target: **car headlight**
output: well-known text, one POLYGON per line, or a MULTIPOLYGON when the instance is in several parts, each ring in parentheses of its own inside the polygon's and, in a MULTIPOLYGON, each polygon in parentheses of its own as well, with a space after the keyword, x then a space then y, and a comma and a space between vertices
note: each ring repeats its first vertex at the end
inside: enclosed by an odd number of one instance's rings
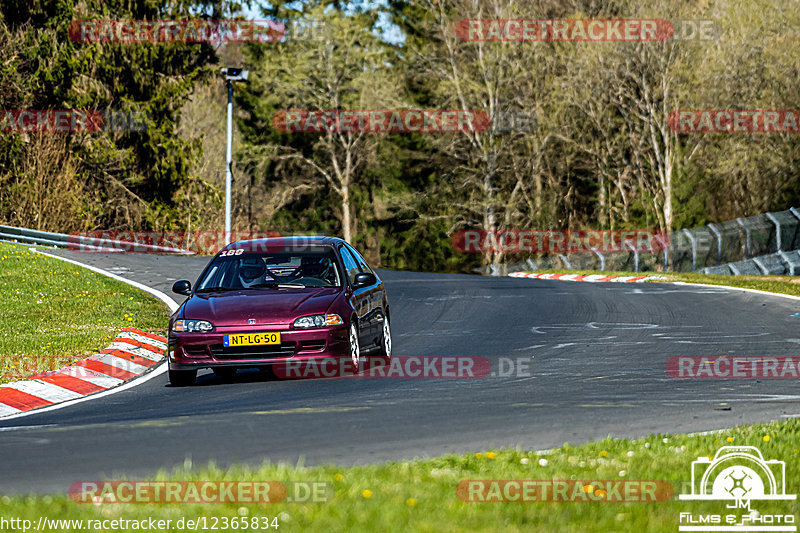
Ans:
POLYGON ((324 315, 312 315, 298 318, 293 322, 294 327, 306 329, 339 325, 344 324, 340 316, 336 314, 326 314, 324 315))
POLYGON ((208 332, 212 331, 214 327, 210 322, 202 320, 176 320, 172 327, 172 331, 177 332, 208 332))

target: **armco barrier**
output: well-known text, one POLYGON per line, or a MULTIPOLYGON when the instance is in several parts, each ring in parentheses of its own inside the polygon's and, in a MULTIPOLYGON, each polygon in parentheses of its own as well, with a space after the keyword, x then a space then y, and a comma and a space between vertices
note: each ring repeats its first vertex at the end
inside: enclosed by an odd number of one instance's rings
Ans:
POLYGON ((800 209, 792 208, 783 211, 767 213, 673 232, 670 236, 669 247, 662 253, 636 253, 632 252, 563 254, 528 258, 520 262, 494 266, 480 271, 495 275, 511 272, 566 269, 646 272, 650 271, 701 272, 709 274, 744 275, 800 275, 800 209))
POLYGON ((179 248, 152 245, 119 240, 101 239, 43 231, 11 226, 0 225, 0 240, 21 242, 27 244, 36 244, 61 248, 78 249, 82 251, 103 252, 118 252, 122 249, 138 252, 189 255, 195 252, 179 248))
POLYGON ((702 268, 701 272, 705 274, 740 275, 800 275, 800 249, 787 252, 779 252, 718 266, 702 268))

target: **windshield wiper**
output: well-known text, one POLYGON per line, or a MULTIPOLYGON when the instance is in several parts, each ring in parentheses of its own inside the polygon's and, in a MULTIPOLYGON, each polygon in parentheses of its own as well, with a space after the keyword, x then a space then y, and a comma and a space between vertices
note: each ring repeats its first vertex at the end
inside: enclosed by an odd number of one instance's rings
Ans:
POLYGON ((208 288, 200 289, 196 291, 197 293, 216 292, 220 292, 232 290, 232 289, 227 288, 223 287, 210 287, 208 288))

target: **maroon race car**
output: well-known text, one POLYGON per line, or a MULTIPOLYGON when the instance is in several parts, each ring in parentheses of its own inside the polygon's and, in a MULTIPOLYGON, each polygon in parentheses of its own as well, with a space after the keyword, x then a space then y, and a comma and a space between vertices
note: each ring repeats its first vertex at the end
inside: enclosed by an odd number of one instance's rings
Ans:
POLYGON ((169 320, 169 380, 175 386, 193 385, 198 369, 211 368, 219 377, 232 377, 237 368, 254 367, 268 369, 273 365, 288 361, 330 358, 350 358, 353 371, 358 372, 366 367, 366 357, 371 354, 388 361, 391 356, 391 339, 388 301, 383 283, 358 252, 342 239, 329 237, 296 237, 239 241, 226 246, 207 265, 194 288, 188 280, 175 281, 172 291, 189 297, 169 320))

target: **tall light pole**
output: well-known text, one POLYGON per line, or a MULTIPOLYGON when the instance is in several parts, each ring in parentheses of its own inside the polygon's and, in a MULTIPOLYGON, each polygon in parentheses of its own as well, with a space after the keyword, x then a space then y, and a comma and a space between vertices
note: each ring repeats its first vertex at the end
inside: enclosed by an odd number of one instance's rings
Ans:
POLYGON ((227 137, 226 160, 225 205, 225 246, 231 242, 231 196, 232 174, 232 137, 233 115, 233 81, 246 81, 250 72, 238 67, 221 68, 221 73, 225 77, 228 96, 227 111, 227 137))

